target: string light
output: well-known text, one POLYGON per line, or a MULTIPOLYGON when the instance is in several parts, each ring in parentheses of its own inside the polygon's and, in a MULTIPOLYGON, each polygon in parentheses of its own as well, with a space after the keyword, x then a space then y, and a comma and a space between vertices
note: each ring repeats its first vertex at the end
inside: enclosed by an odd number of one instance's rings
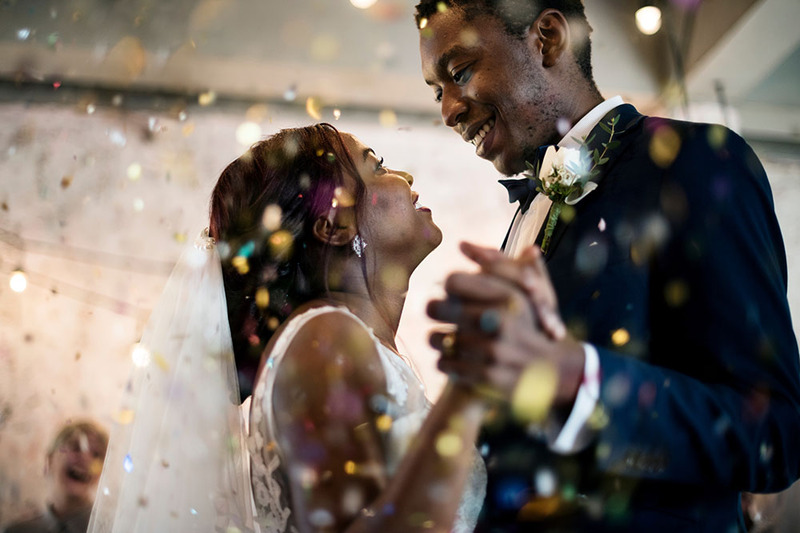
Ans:
POLYGON ((660 9, 653 5, 646 5, 637 10, 635 14, 636 25, 640 32, 646 35, 652 35, 658 32, 662 24, 662 14, 660 9))
POLYGON ((27 287, 27 278, 25 274, 21 269, 16 269, 12 274, 9 281, 9 285, 12 291, 19 293, 22 293, 27 287))
POLYGON ((350 0, 351 4, 355 7, 361 9, 366 9, 372 6, 376 3, 377 0, 350 0))

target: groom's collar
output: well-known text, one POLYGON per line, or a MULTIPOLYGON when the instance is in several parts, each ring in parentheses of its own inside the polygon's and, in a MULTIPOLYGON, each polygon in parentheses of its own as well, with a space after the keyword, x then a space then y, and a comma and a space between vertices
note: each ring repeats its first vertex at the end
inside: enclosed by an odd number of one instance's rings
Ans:
POLYGON ((600 103, 591 110, 571 128, 558 144, 559 147, 572 148, 578 149, 580 145, 576 139, 582 139, 587 138, 600 121, 604 119, 605 115, 614 109, 624 104, 624 102, 621 96, 615 96, 600 103))

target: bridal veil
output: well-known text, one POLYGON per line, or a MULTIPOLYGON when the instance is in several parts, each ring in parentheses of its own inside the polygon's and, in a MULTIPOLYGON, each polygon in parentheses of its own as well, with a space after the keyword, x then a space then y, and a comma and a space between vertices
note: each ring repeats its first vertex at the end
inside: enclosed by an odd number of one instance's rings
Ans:
POLYGON ((123 405, 116 417, 89 527, 88 533, 149 533, 162 531, 242 533, 254 531, 249 474, 246 468, 246 441, 239 409, 239 396, 219 254, 206 230, 182 255, 174 269, 144 331, 132 374, 124 392, 123 405))

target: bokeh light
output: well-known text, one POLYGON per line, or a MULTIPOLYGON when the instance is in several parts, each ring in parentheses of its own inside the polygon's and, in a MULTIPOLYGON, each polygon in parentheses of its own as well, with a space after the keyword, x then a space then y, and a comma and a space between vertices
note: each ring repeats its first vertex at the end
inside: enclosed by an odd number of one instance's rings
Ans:
POLYGON ((19 293, 22 293, 27 287, 27 278, 25 274, 22 270, 15 270, 12 274, 9 281, 9 285, 12 291, 19 293))
POLYGON ((656 33, 660 30, 662 23, 662 16, 661 11, 657 6, 648 5, 637 10, 635 14, 636 25, 640 32, 646 35, 652 35, 656 33))

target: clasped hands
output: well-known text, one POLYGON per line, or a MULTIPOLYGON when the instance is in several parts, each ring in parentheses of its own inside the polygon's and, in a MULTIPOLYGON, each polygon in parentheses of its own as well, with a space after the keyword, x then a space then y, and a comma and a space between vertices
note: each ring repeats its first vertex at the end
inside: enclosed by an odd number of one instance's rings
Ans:
POLYGON ((448 275, 445 284, 446 298, 428 302, 427 311, 430 318, 456 326, 451 332, 433 332, 430 337, 430 344, 442 353, 438 366, 441 371, 462 382, 489 390, 505 399, 511 398, 523 373, 536 365, 543 365, 552 370, 555 377, 553 407, 571 408, 583 376, 584 348, 568 334, 559 313, 557 298, 541 253, 537 247, 531 247, 514 260, 496 250, 462 242, 461 251, 481 268, 475 273, 458 272, 448 275))

